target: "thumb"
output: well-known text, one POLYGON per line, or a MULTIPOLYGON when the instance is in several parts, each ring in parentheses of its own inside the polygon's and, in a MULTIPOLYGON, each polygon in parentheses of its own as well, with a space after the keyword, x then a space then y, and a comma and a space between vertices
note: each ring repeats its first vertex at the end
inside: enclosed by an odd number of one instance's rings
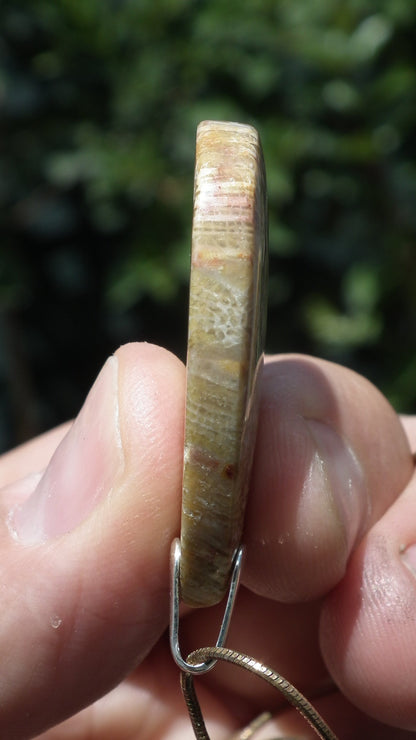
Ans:
POLYGON ((1 574, 3 605, 0 638, 2 661, 0 736, 12 739, 33 736, 91 702, 114 686, 146 655, 165 628, 168 620, 168 555, 170 543, 179 526, 179 504, 183 438, 184 370, 180 362, 166 351, 148 344, 125 346, 106 362, 80 413, 41 476, 30 476, 3 489, 0 501, 5 526, 0 530, 1 574))

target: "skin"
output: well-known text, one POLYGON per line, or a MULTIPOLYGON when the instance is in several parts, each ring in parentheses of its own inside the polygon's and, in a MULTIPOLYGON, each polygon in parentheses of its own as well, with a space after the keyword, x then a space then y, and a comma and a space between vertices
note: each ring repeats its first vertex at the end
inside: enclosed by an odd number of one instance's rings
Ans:
MULTIPOLYGON (((193 738, 166 638, 169 615, 169 548, 179 531, 185 386, 184 366, 164 349, 145 344, 131 344, 120 349, 102 372, 73 427, 66 425, 1 457, 0 527, 2 615, 0 623, 2 666, 0 685, 0 736, 12 740, 34 737, 50 740, 182 740, 193 738)), ((416 564, 411 544, 416 543, 416 486, 412 453, 416 442, 416 418, 399 419, 382 395, 366 380, 344 368, 309 357, 281 356, 269 359, 262 380, 262 404, 245 530, 246 562, 228 644, 273 666, 307 694, 341 740, 358 737, 400 740, 416 736, 416 564)), ((223 740, 268 707, 277 708, 276 718, 259 732, 258 739, 287 735, 314 738, 313 731, 264 684, 229 665, 220 665, 196 684, 212 740, 223 740)), ((222 610, 184 611, 181 623, 182 652, 213 642, 222 610)))

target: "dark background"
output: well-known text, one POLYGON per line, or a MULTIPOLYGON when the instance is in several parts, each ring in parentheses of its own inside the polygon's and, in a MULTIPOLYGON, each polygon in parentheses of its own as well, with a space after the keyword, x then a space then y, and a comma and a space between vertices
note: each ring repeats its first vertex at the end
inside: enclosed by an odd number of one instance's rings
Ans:
POLYGON ((351 366, 374 381, 400 411, 416 411, 416 133, 416 6, 414 0, 197 0, 5 0, 0 6, 0 442, 1 450, 74 415, 106 356, 127 340, 144 340, 160 343, 185 358, 195 128, 199 120, 220 118, 252 123, 260 130, 268 175, 271 253, 268 351, 298 351, 320 355, 351 366))

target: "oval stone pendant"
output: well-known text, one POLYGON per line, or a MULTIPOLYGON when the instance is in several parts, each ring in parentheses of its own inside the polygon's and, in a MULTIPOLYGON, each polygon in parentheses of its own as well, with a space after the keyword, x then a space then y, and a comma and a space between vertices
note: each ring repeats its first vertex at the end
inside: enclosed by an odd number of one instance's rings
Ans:
POLYGON ((180 591, 183 602, 193 606, 208 606, 219 602, 226 592, 235 553, 240 543, 256 432, 258 404, 258 379, 261 372, 266 310, 267 237, 266 190, 263 156, 258 133, 253 127, 236 123, 204 121, 197 130, 188 340, 186 411, 181 532, 180 591))

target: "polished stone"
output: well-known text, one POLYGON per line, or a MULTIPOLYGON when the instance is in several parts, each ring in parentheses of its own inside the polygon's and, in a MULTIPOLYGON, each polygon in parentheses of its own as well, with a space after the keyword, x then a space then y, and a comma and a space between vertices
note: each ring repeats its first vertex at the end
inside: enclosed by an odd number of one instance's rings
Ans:
POLYGON ((253 127, 237 123, 204 121, 198 127, 196 153, 188 341, 186 413, 181 534, 181 596, 183 601, 193 606, 206 606, 219 602, 226 592, 234 554, 240 543, 254 446, 258 411, 258 379, 261 371, 266 309, 267 236, 266 192, 263 156, 258 133, 253 127))

